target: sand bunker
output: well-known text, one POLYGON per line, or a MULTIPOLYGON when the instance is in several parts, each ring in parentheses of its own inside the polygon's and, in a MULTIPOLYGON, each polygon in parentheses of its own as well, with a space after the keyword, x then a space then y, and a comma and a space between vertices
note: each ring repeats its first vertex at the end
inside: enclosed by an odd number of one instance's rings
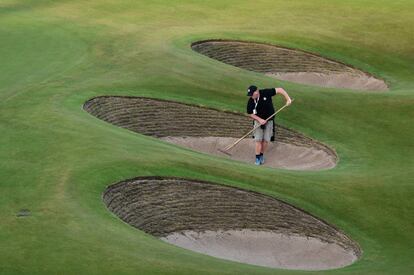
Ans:
POLYGON ((109 186, 103 194, 104 201, 108 208, 124 221, 137 228, 173 244, 202 253, 221 258, 246 263, 264 266, 293 269, 316 270, 338 268, 351 264, 362 254, 358 244, 334 227, 297 208, 268 196, 239 189, 198 181, 174 178, 147 177, 128 180, 109 186))
POLYGON ((230 230, 226 231, 207 231, 203 232, 187 231, 180 233, 174 233, 160 239, 167 242, 187 249, 219 258, 245 263, 269 267, 289 269, 316 270, 320 270, 336 268, 345 266, 355 261, 357 257, 352 251, 348 251, 336 244, 323 242, 316 238, 293 235, 282 234, 264 231, 244 230, 230 230))
MULTIPOLYGON (((143 134, 164 139, 164 140, 191 148, 195 150, 212 154, 218 154, 217 148, 231 144, 237 138, 241 137, 252 128, 252 121, 246 116, 241 114, 221 111, 168 101, 137 97, 126 97, 104 96, 93 98, 85 103, 84 109, 93 115, 103 120, 118 126, 143 134)), ((270 167, 307 170, 326 169, 334 167, 338 159, 336 153, 327 146, 292 130, 276 125, 276 143, 269 146, 269 151, 266 152, 266 165, 270 167)), ((250 162, 254 162, 254 143, 250 137, 232 150, 232 159, 250 162)))
POLYGON ((262 73, 283 80, 305 84, 326 87, 355 89, 356 90, 388 90, 388 87, 384 81, 360 70, 333 60, 327 59, 320 56, 302 51, 284 48, 266 44, 237 41, 215 40, 207 40, 193 43, 192 49, 204 55, 222 62, 248 70, 262 73))
MULTIPOLYGON (((271 167, 275 167, 296 170, 317 170, 331 168, 336 165, 336 158, 332 155, 323 150, 312 148, 314 147, 306 147, 280 142, 276 142, 274 143, 269 143, 269 145, 265 155, 265 162, 264 166, 271 167)), ((238 139, 234 138, 210 137, 167 137, 162 139, 172 143, 184 146, 199 151, 215 155, 224 155, 217 150, 223 148, 228 145, 233 143, 238 139)), ((255 157, 253 153, 255 149, 255 144, 250 140, 243 140, 238 146, 231 150, 231 158, 236 160, 254 163, 255 157)))

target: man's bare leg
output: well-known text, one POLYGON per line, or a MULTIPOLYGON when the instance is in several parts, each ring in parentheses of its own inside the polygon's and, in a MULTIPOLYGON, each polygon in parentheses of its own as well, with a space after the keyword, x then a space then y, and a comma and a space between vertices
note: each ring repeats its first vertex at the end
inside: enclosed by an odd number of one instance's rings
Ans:
POLYGON ((259 155, 261 153, 262 149, 262 141, 258 141, 256 142, 255 151, 256 155, 259 155))
POLYGON ((268 143, 267 141, 262 141, 261 144, 261 148, 260 153, 262 153, 262 155, 265 151, 267 147, 268 143))

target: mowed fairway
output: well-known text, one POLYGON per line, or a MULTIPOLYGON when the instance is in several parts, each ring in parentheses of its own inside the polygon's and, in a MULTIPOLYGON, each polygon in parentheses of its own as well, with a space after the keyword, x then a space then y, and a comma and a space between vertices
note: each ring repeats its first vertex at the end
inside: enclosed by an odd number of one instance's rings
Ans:
MULTIPOLYGON (((338 227, 360 244, 363 254, 359 261, 345 268, 321 272, 328 274, 413 274, 414 263, 414 1, 265 1, 110 1, 24 1, 0 0, 0 274, 301 274, 307 272, 265 268, 217 259, 169 245, 123 222, 107 210, 102 200, 102 193, 109 184, 139 176, 174 176, 208 181, 260 192, 291 203, 338 227), (340 160, 332 170, 304 172, 265 168, 195 152, 106 123, 83 110, 82 105, 92 97, 104 95, 146 96, 241 112, 245 112, 246 88, 253 83, 260 87, 283 86, 296 101, 277 118, 277 122, 323 142, 336 149, 340 160), (192 51, 190 44, 198 40, 219 38, 263 42, 310 51, 351 65, 385 79, 390 88, 387 92, 359 91, 314 87, 284 82, 222 63, 192 51), (31 216, 16 217, 21 209, 29 209, 31 216)), ((276 106, 284 104, 279 96, 276 106)))

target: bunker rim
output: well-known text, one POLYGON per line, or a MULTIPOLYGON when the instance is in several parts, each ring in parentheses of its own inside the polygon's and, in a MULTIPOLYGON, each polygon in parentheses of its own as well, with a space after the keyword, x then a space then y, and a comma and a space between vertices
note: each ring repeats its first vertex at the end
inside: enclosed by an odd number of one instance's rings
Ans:
POLYGON ((267 43, 262 43, 249 41, 220 39, 210 39, 192 42, 191 47, 195 52, 224 63, 247 70, 257 72, 281 80, 319 87, 347 89, 365 91, 385 91, 389 90, 388 84, 382 79, 351 65, 313 53, 301 50, 284 47, 267 43))
MULTIPOLYGON (((163 139, 165 141, 189 148, 193 150, 223 157, 222 153, 216 150, 229 146, 226 142, 232 143, 236 139, 252 130, 252 120, 243 114, 176 102, 144 97, 118 96, 100 96, 88 100, 84 105, 84 109, 92 115, 114 125, 142 134, 163 139)), ((269 167, 296 170, 317 170, 334 168, 339 159, 335 150, 322 143, 297 132, 276 124, 276 136, 277 142, 270 144, 265 165, 269 167)), ((254 143, 246 143, 245 140, 240 139, 243 145, 232 151, 231 159, 251 163, 254 149, 250 148, 254 143)))
POLYGON ((198 252, 225 259, 268 267, 304 270, 323 270, 342 267, 353 263, 361 256, 362 251, 358 244, 337 228, 301 209, 272 197, 256 192, 210 182, 176 177, 167 177, 153 176, 128 179, 108 186, 102 195, 104 202, 108 209, 125 222, 138 229, 170 243, 198 252), (240 257, 234 257, 235 250, 237 255, 245 255, 240 257), (251 260, 246 260, 246 255, 250 255, 251 260), (307 251, 299 255, 298 250, 307 251), (283 245, 284 250, 280 250, 279 245, 283 245), (268 242, 274 240, 270 247, 268 242), (255 253, 250 254, 249 249, 255 253))

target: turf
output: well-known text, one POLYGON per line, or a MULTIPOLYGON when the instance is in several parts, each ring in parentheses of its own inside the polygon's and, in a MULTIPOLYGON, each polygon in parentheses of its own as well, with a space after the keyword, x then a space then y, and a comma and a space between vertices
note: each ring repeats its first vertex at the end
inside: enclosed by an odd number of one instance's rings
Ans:
POLYGON ((413 120, 414 114, 414 35, 414 1, 164 1, 24 1, 2 0, 0 4, 0 243, 0 273, 57 274, 102 274, 106 273, 157 274, 257 273, 298 274, 303 272, 269 269, 229 262, 198 254, 166 244, 120 221, 105 208, 101 196, 106 185, 137 176, 177 176, 222 183, 262 192, 294 204, 336 225, 361 244, 363 255, 359 261, 347 268, 323 272, 336 274, 409 274, 413 271, 414 215, 414 170, 413 120), (278 122, 328 144, 337 150, 341 161, 335 169, 318 172, 298 172, 260 168, 194 152, 105 123, 82 110, 83 103, 96 95, 133 95, 168 99, 228 110, 245 111, 245 88, 252 83, 265 87, 282 86, 296 99, 294 105, 279 118, 278 122), (347 90, 317 88, 279 81, 212 60, 191 50, 190 43, 198 40, 216 38, 252 40, 307 50, 358 67, 385 79, 390 86, 389 92, 359 92, 347 90), (20 209, 30 209, 31 217, 15 217, 20 209))

